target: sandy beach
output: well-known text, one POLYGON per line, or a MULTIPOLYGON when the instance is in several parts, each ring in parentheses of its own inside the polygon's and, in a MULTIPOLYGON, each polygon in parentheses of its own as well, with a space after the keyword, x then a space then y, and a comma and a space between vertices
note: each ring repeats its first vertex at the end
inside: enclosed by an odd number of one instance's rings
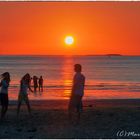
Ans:
POLYGON ((31 138, 37 139, 42 138, 77 138, 75 139, 84 138, 140 138, 140 120, 139 122, 140 114, 140 99, 134 99, 132 100, 90 100, 88 101, 84 100, 84 110, 82 114, 80 125, 70 124, 68 120, 68 115, 67 108, 68 100, 57 100, 31 101, 32 111, 32 117, 29 116, 25 105, 22 106, 19 118, 17 118, 16 113, 16 102, 10 102, 9 109, 7 113, 6 119, 2 122, 0 122, 0 138, 17 138, 22 139, 22 138, 26 139, 31 138))

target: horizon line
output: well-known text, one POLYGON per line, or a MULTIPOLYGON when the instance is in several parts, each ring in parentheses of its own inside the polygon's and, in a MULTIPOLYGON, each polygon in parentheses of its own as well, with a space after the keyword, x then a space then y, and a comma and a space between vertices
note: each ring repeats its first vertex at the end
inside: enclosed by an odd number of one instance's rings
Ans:
POLYGON ((69 54, 68 55, 62 54, 0 54, 0 56, 140 56, 140 53, 139 55, 135 55, 131 54, 133 55, 125 54, 117 54, 113 53, 115 54, 84 54, 86 55, 82 54, 71 54, 73 55, 69 54))

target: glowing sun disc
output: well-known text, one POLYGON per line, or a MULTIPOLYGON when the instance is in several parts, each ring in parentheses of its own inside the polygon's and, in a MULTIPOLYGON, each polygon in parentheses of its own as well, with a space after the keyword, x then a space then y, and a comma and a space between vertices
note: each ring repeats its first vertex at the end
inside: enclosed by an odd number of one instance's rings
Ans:
POLYGON ((67 36, 65 39, 65 43, 68 45, 72 45, 74 42, 74 38, 71 36, 67 36))

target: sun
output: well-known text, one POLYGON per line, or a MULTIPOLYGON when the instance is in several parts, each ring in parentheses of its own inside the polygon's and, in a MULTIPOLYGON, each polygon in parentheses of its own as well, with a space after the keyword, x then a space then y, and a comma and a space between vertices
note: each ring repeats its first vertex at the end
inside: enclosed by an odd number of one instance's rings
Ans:
POLYGON ((66 44, 68 45, 72 45, 74 42, 74 38, 71 36, 66 36, 65 41, 66 44))

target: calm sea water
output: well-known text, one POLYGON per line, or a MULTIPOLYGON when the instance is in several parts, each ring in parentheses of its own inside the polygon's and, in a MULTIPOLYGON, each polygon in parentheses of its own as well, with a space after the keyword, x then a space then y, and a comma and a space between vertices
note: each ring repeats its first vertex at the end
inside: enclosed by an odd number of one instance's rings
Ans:
POLYGON ((73 69, 73 65, 76 63, 80 63, 83 67, 83 73, 86 77, 85 95, 85 99, 108 99, 132 98, 140 98, 140 56, 110 56, 112 57, 104 56, 0 56, 0 73, 7 71, 9 71, 11 75, 11 81, 9 91, 9 96, 11 100, 17 99, 17 95, 19 90, 19 82, 22 76, 27 72, 31 74, 31 76, 35 75, 39 77, 42 75, 44 79, 44 93, 39 92, 29 94, 30 98, 34 100, 53 99, 69 99, 70 91, 72 83, 72 78, 74 74, 73 69))

